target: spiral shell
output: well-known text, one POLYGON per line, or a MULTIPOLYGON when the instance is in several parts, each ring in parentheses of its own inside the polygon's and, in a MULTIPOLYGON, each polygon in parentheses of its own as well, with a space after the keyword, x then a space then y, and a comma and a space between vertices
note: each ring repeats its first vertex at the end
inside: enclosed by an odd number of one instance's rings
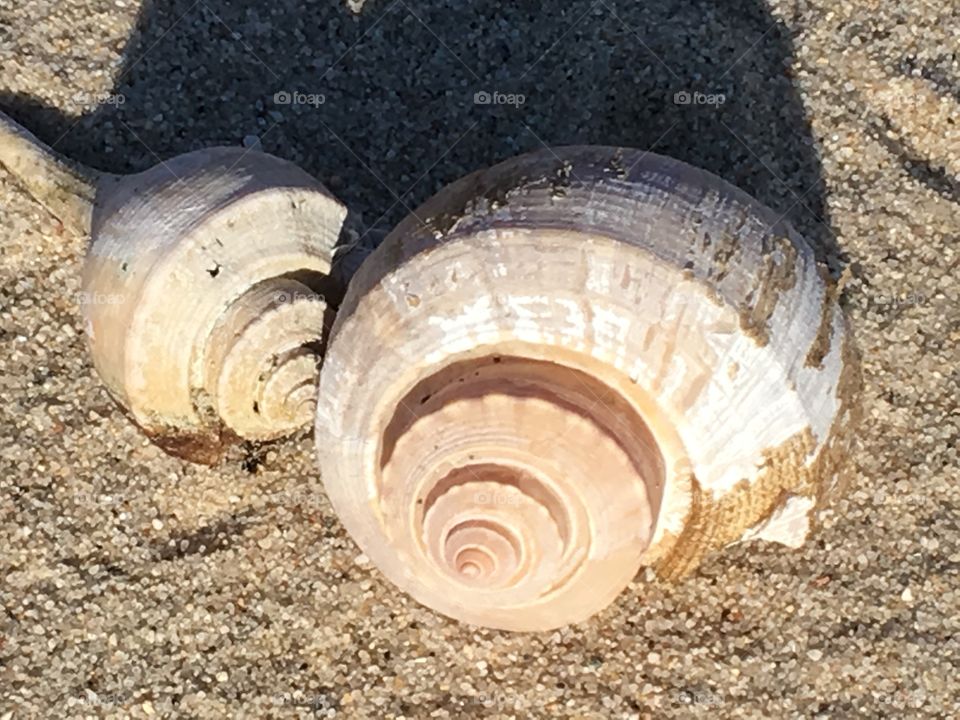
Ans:
POLYGON ((61 158, 0 112, 0 162, 10 169, 44 205, 74 230, 92 235, 83 268, 80 299, 93 363, 110 393, 155 441, 170 452, 200 462, 214 463, 231 439, 267 440, 286 435, 310 423, 314 415, 317 368, 326 330, 332 319, 326 300, 342 293, 331 273, 331 258, 348 211, 321 184, 291 163, 264 153, 230 147, 212 148, 178 156, 130 177, 99 173, 61 158))
POLYGON ((752 537, 797 545, 806 537, 816 509, 839 481, 856 406, 857 364, 831 280, 807 243, 783 220, 719 178, 668 158, 621 148, 575 147, 532 153, 469 176, 442 190, 398 226, 355 275, 334 326, 320 377, 316 438, 323 481, 337 513, 362 549, 388 578, 428 607, 469 623, 513 630, 545 630, 585 619, 611 602, 645 564, 672 579, 688 573, 712 550, 752 537))
POLYGON ((143 173, 123 179, 93 211, 91 246, 83 270, 84 313, 90 350, 98 372, 112 393, 150 435, 172 450, 198 460, 214 460, 226 434, 261 441, 287 435, 313 420, 318 356, 328 313, 324 293, 328 291, 332 252, 347 212, 318 182, 291 163, 266 154, 234 148, 215 148, 179 156, 143 173))

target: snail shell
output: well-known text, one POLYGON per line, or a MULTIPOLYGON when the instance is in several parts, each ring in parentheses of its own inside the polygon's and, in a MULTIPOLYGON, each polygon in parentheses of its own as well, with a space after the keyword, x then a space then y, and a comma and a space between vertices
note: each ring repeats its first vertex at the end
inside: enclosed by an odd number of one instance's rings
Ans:
POLYGON ((783 219, 715 176, 668 158, 621 148, 575 147, 532 153, 468 176, 442 190, 397 227, 354 276, 334 325, 320 377, 316 437, 323 482, 348 531, 384 574, 418 601, 449 616, 478 625, 517 630, 544 630, 585 619, 611 602, 645 564, 671 579, 688 573, 711 551, 753 536, 794 546, 805 539, 815 512, 843 475, 842 455, 850 440, 858 367, 832 281, 807 244, 783 219))
POLYGON ((325 296, 337 291, 330 278, 332 253, 347 211, 320 183, 292 163, 267 154, 238 148, 220 147, 183 154, 136 175, 118 177, 69 164, 7 118, 0 117, 0 159, 59 218, 92 238, 82 272, 81 301, 89 347, 96 369, 110 392, 149 436, 168 451, 201 462, 215 462, 229 439, 270 440, 290 433, 313 421, 318 358, 329 313, 325 296))

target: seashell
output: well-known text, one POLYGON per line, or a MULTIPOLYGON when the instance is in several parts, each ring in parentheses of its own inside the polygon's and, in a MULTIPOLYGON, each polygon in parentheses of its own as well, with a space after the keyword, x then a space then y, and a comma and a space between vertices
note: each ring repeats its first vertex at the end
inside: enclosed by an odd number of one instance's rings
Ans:
POLYGON ((391 581, 430 608, 465 622, 509 630, 544 630, 583 620, 608 605, 647 566, 666 579, 682 578, 714 550, 751 538, 798 545, 847 472, 844 461, 857 414, 858 362, 830 275, 806 242, 781 217, 715 176, 666 157, 622 148, 574 147, 531 153, 463 178, 439 192, 399 225, 360 267, 338 312, 320 375, 315 437, 323 482, 338 514, 363 551, 391 581))
POLYGON ((0 113, 0 161, 67 226, 92 238, 83 267, 80 297, 90 352, 97 370, 108 390, 150 437, 168 451, 199 462, 215 462, 226 443, 235 438, 267 440, 290 434, 313 420, 318 357, 330 311, 325 296, 336 295, 337 283, 330 278, 332 254, 347 211, 320 183, 292 163, 261 152, 221 146, 178 156, 129 177, 100 173, 62 159, 10 119, 0 113))

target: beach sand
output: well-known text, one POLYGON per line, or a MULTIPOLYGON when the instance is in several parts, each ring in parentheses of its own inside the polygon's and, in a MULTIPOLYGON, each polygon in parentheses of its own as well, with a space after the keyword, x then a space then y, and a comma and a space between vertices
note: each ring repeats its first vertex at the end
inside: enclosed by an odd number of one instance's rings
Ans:
POLYGON ((246 142, 298 163, 330 187, 377 237, 445 183, 511 155, 552 144, 623 144, 670 154, 716 172, 789 217, 847 279, 844 299, 864 362, 864 418, 853 461, 858 469, 855 485, 803 549, 747 542, 709 559, 695 576, 670 587, 643 571, 613 605, 587 622, 551 633, 513 634, 464 626, 423 608, 385 581, 345 533, 324 496, 309 434, 261 448, 237 447, 219 468, 198 467, 161 453, 127 421, 97 379, 85 350, 78 295, 85 238, 73 237, 0 170, 0 548, 0 718, 688 718, 939 718, 960 716, 960 483, 958 477, 960 362, 960 6, 951 3, 805 0, 715 2, 428 2, 369 0, 365 3, 88 0, 0 0, 0 107, 68 156, 110 171, 136 171, 193 148, 246 142), (476 105, 479 91, 515 96, 513 104, 476 105), (315 96, 301 104, 276 101, 283 92, 315 96))

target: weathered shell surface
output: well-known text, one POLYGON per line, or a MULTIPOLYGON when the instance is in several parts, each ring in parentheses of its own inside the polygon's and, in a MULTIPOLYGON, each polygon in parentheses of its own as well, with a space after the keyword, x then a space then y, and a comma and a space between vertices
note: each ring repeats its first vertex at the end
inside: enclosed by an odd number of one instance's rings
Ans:
POLYGON ((688 573, 710 551, 752 536, 796 546, 807 536, 814 511, 840 479, 858 373, 834 285, 808 245, 787 223, 740 191, 708 173, 654 154, 615 148, 577 147, 532 153, 467 177, 441 191, 398 226, 355 276, 338 315, 321 373, 316 432, 321 473, 332 502, 350 533, 386 576, 421 602, 459 620, 508 629, 545 629, 584 619, 611 602, 645 564, 672 578, 688 573))
POLYGON ((179 156, 136 176, 125 178, 94 208, 91 244, 83 274, 84 308, 91 354, 106 385, 147 432, 175 451, 197 456, 216 453, 223 431, 248 439, 270 439, 292 432, 312 420, 319 345, 324 333, 327 308, 322 293, 346 210, 318 182, 291 163, 266 154, 234 148, 215 148, 179 156))
POLYGON ((81 301, 92 359, 107 388, 136 422, 165 449, 193 460, 214 463, 226 442, 236 437, 261 441, 283 436, 308 424, 314 416, 317 365, 330 314, 325 295, 340 292, 330 276, 332 255, 347 211, 321 184, 293 164, 267 154, 238 148, 213 148, 178 156, 137 175, 123 176, 99 173, 61 158, 6 116, 0 114, 0 160, 67 226, 92 238, 83 269, 81 301))

